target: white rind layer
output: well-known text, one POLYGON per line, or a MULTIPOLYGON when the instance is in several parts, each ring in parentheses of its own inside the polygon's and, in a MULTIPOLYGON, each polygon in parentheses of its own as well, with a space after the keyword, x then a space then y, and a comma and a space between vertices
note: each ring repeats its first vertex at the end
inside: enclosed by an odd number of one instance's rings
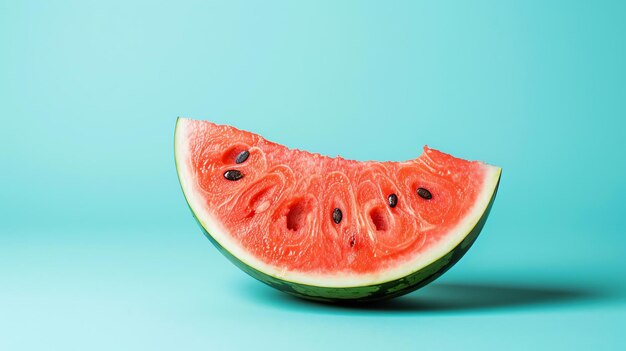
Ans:
POLYGON ((501 174, 501 168, 484 164, 486 170, 482 189, 476 202, 468 215, 461 220, 457 226, 444 235, 442 240, 432 246, 426 251, 400 265, 374 273, 362 274, 348 274, 341 272, 334 274, 318 274, 306 272, 290 271, 266 264, 252 255, 230 236, 219 220, 215 218, 206 205, 202 197, 203 192, 194 180, 194 176, 189 167, 190 161, 187 142, 189 119, 179 118, 177 122, 175 134, 175 156, 178 174, 183 192, 190 207, 200 223, 216 242, 238 259, 247 265, 270 276, 286 281, 313 286, 343 288, 376 285, 402 278, 416 272, 441 258, 461 243, 477 224, 483 214, 486 210, 495 191, 501 174))

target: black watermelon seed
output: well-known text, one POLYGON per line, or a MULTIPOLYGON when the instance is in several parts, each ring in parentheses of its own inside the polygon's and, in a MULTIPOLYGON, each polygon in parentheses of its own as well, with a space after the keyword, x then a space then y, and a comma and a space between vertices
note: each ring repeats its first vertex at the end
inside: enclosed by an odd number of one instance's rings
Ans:
POLYGON ((342 212, 339 208, 335 208, 333 211, 332 215, 333 221, 337 224, 339 224, 341 222, 343 215, 342 217, 342 212))
POLYGON ((250 154, 248 150, 245 150, 238 154, 235 160, 236 165, 237 164, 240 164, 246 161, 248 158, 250 154))
POLYGON ((354 235, 352 236, 351 236, 349 244, 350 244, 350 247, 354 247, 356 242, 356 239, 354 235))
POLYGON ((397 195, 393 193, 388 196, 388 202, 390 207, 393 208, 397 205, 398 199, 397 195))
POLYGON ((432 194, 427 189, 423 188, 418 188, 417 190, 417 194, 421 197, 428 200, 432 199, 432 194))
POLYGON ((229 170, 224 173, 224 177, 228 180, 232 181, 236 181, 240 179, 244 176, 240 171, 236 170, 229 170))

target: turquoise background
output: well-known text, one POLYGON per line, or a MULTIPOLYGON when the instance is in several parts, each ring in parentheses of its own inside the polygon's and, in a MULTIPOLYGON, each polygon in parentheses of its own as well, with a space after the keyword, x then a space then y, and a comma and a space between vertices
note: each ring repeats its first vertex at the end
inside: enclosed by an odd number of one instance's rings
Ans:
POLYGON ((0 165, 0 350, 65 350, 322 349, 335 346, 347 349, 625 349, 626 301, 625 217, 626 139, 626 1, 380 1, 270 1, 174 2, 80 1, 0 1, 0 165), (484 160, 504 168, 498 199, 481 237, 463 260, 442 278, 422 290, 390 302, 362 308, 333 307, 295 300, 256 282, 230 264, 202 237, 180 192, 173 160, 173 135, 176 116, 202 118, 253 131, 291 147, 356 159, 403 160, 418 156, 424 143, 465 158, 484 160))

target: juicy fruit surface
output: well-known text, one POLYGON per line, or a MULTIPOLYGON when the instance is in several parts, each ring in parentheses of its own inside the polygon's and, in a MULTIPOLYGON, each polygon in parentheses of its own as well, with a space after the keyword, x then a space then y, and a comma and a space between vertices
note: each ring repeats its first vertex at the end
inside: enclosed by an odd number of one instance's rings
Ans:
POLYGON ((209 122, 186 120, 183 138, 186 158, 177 162, 186 162, 195 192, 201 196, 205 211, 218 221, 224 232, 244 250, 266 264, 281 270, 320 274, 358 274, 375 273, 400 264, 422 254, 445 239, 471 210, 480 196, 489 166, 479 162, 462 160, 426 147, 419 158, 404 162, 360 162, 289 149, 258 136, 229 126, 217 125, 209 122), (234 181, 224 176, 229 171, 238 171, 242 176, 234 181), (425 189, 433 196, 429 199, 417 193, 420 188, 425 189), (391 193, 398 197, 395 206, 388 205, 391 193), (238 163, 238 157, 246 150, 249 154, 245 161, 238 163), (337 222, 336 209, 341 211, 341 220, 337 222))

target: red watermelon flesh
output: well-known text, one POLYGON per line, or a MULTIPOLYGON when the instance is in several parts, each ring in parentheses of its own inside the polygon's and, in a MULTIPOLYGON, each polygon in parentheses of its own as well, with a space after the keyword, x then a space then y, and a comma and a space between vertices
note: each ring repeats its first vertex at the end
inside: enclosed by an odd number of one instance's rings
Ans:
POLYGON ((178 119, 176 135, 176 157, 179 176, 184 193, 195 215, 214 241, 238 260, 269 276, 285 281, 315 286, 342 287, 373 285, 400 278, 430 264, 457 246, 476 224, 494 196, 500 175, 500 169, 481 162, 463 160, 427 147, 417 159, 401 162, 356 161, 329 157, 294 149, 269 141, 258 135, 227 126, 187 119, 178 119), (242 178, 230 181, 224 174, 230 171, 238 171, 242 178), (392 208, 389 198, 393 193, 398 200, 392 208), (338 208, 341 213, 339 224, 333 214, 338 208), (242 162, 236 159, 247 152, 249 156, 242 162))

